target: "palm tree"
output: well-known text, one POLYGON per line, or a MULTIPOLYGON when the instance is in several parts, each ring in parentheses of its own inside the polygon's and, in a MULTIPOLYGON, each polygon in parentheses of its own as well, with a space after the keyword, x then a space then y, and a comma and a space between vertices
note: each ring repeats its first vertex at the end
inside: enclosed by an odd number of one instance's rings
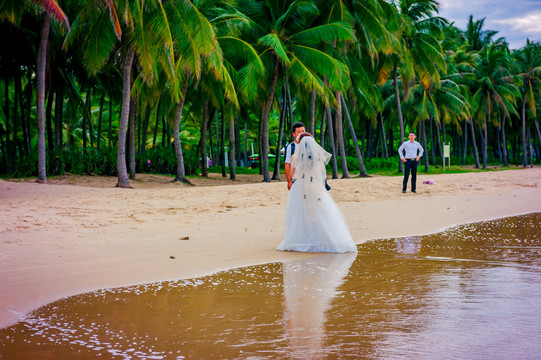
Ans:
MULTIPOLYGON (((519 78, 522 88, 521 92, 522 96, 522 109, 521 113, 522 125, 522 148, 523 152, 522 161, 523 166, 527 168, 527 154, 526 131, 526 111, 527 105, 532 114, 533 118, 536 118, 536 102, 535 95, 539 93, 541 82, 541 44, 538 42, 531 42, 528 38, 526 46, 513 53, 516 65, 519 72, 516 76, 519 78)), ((535 119, 535 125, 537 130, 538 138, 541 144, 541 136, 539 133, 539 127, 537 119, 535 119)))
POLYGON ((264 181, 271 181, 268 164, 269 142, 269 126, 268 122, 281 69, 287 70, 288 76, 298 89, 303 89, 309 93, 315 90, 317 96, 334 100, 332 93, 324 86, 323 78, 327 77, 330 86, 334 91, 346 89, 350 81, 347 66, 318 47, 324 44, 355 39, 350 24, 341 21, 319 25, 315 21, 320 13, 315 2, 302 0, 258 1, 246 0, 239 3, 240 7, 250 19, 253 25, 251 35, 261 49, 260 56, 266 65, 266 73, 261 83, 265 93, 259 97, 262 105, 261 122, 262 131, 260 156, 264 181))
MULTIPOLYGON (((51 22, 51 17, 60 23, 65 25, 69 31, 69 23, 68 18, 55 0, 31 0, 40 7, 45 10, 42 20, 40 39, 38 51, 37 70, 36 78, 37 78, 36 92, 37 100, 38 144, 38 182, 43 183, 47 183, 46 164, 45 127, 45 76, 47 64, 47 48, 49 37, 51 22)), ((20 20, 21 16, 28 4, 26 1, 13 4, 11 8, 7 7, 2 10, 6 11, 10 11, 10 14, 2 14, 2 17, 6 18, 13 22, 20 20)))
POLYGON ((508 50, 499 45, 494 44, 482 49, 480 56, 480 60, 476 67, 476 90, 472 98, 472 111, 481 123, 483 132, 482 137, 483 168, 487 167, 488 147, 488 126, 489 122, 497 122, 494 116, 498 114, 496 108, 500 110, 508 116, 514 111, 515 98, 518 96, 518 88, 511 82, 509 69, 510 63, 510 56, 508 50))
MULTIPOLYGON (((392 68, 392 73, 397 111, 400 129, 400 139, 404 140, 404 122, 402 113, 398 80, 399 71, 405 98, 411 83, 417 79, 426 88, 440 81, 440 71, 445 72, 445 62, 442 49, 438 39, 441 35, 443 27, 447 20, 432 15, 438 13, 438 4, 436 0, 397 0, 393 2, 398 10, 399 29, 397 34, 398 42, 397 47, 399 52, 393 57, 392 68)), ((402 162, 399 161, 399 171, 402 172, 402 162)))

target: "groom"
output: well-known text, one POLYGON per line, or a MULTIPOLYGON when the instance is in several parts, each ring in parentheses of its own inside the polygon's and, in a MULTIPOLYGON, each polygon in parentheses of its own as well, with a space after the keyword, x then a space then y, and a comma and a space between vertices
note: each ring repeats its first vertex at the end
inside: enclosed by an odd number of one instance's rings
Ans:
POLYGON ((293 183, 292 179, 291 164, 291 157, 295 150, 295 144, 299 143, 298 137, 301 133, 305 132, 305 125, 301 122, 295 122, 292 127, 292 133, 294 141, 288 144, 285 149, 285 157, 284 161, 285 173, 287 181, 288 190, 290 190, 293 183))

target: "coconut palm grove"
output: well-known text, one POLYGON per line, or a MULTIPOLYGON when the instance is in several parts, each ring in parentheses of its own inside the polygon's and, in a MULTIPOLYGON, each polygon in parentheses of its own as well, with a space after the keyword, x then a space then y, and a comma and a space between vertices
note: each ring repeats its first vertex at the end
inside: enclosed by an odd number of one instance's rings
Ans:
POLYGON ((438 15, 439 3, 434 0, 120 0, 0 0, 0 173, 4 177, 37 177, 39 182, 47 182, 47 176, 70 174, 118 175, 118 187, 129 187, 137 173, 171 174, 173 181, 188 182, 190 174, 207 177, 210 171, 234 178, 241 171, 259 172, 265 182, 279 178, 283 148, 291 139, 291 124, 301 120, 319 143, 333 155, 329 170, 333 177, 367 176, 370 171, 385 169, 396 173, 404 171, 395 150, 412 130, 426 151, 421 161, 426 172, 442 165, 445 145, 450 145, 450 163, 485 169, 491 165, 527 167, 540 162, 541 138, 538 116, 541 103, 541 43, 529 39, 521 49, 510 49, 506 39, 484 26, 484 19, 470 18, 464 30, 438 15))

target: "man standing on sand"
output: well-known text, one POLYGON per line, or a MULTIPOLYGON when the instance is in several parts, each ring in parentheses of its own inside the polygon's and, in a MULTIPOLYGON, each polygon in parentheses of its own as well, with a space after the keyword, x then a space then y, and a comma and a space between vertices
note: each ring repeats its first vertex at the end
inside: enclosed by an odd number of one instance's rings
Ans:
POLYGON ((299 143, 298 137, 301 133, 305 132, 304 124, 300 122, 295 122, 292 127, 292 132, 294 141, 288 144, 285 149, 285 155, 284 164, 288 190, 290 190, 293 183, 292 180, 291 163, 291 159, 294 152, 295 145, 299 143))
POLYGON ((416 181, 417 167, 420 157, 423 155, 424 151, 421 145, 415 140, 416 136, 414 132, 410 131, 408 136, 409 140, 403 143, 398 150, 401 159, 405 164, 402 192, 405 193, 407 186, 410 170, 411 169, 412 178, 411 183, 411 191, 416 194, 416 181))

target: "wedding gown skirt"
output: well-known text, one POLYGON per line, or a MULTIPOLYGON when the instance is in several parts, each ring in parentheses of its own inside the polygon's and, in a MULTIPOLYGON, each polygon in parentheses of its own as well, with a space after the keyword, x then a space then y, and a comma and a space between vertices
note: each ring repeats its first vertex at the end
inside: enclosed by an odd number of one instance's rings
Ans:
POLYGON ((312 193, 303 189, 299 184, 294 183, 289 193, 287 202, 285 224, 285 237, 276 250, 282 250, 308 252, 358 252, 350 233, 344 216, 339 208, 323 185, 312 193))

